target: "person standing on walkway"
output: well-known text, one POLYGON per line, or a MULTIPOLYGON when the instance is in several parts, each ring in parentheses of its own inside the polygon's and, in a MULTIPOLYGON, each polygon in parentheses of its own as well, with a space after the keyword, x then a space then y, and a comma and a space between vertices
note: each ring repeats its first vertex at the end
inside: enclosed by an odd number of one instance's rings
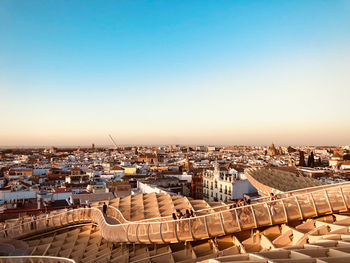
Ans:
POLYGON ((177 217, 175 213, 172 213, 173 220, 177 220, 177 217))
POLYGON ((103 208, 103 213, 106 217, 107 213, 107 206, 105 202, 104 201, 103 208))
POLYGON ((47 211, 46 216, 46 227, 50 226, 49 225, 49 214, 47 211))
POLYGON ((270 201, 269 204, 271 211, 272 216, 275 216, 276 213, 275 202, 272 202, 276 200, 276 198, 274 194, 274 193, 271 192, 270 195, 270 199, 271 203, 270 201))
POLYGON ((4 235, 5 239, 6 238, 8 237, 7 226, 8 226, 6 220, 3 225, 4 235))
POLYGON ((274 194, 274 193, 271 192, 270 195, 270 201, 272 201, 276 200, 276 198, 274 194))
POLYGON ((37 230, 37 219, 36 215, 33 215, 33 217, 34 229, 37 230))
POLYGON ((22 215, 21 220, 21 224, 20 222, 21 226, 21 230, 23 234, 24 233, 24 229, 25 231, 24 226, 24 218, 22 215))
POLYGON ((34 230, 34 215, 32 215, 30 221, 31 230, 34 230))

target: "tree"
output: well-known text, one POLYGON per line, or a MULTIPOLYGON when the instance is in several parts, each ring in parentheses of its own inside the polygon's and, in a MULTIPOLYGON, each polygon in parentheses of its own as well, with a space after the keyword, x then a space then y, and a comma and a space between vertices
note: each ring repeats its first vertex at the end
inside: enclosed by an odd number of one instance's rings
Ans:
POLYGON ((290 146, 287 148, 288 153, 292 153, 297 151, 297 150, 290 146))
POLYGON ((305 164, 304 153, 303 151, 299 151, 299 166, 303 166, 304 168, 305 164))
POLYGON ((308 167, 309 167, 313 168, 315 164, 314 156, 313 152, 311 152, 308 158, 308 167))

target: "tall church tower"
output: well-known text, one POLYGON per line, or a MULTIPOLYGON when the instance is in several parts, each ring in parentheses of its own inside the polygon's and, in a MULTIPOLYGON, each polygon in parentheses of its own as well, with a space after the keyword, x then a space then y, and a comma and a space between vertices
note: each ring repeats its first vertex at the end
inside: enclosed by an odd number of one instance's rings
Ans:
POLYGON ((216 178, 220 178, 220 168, 218 163, 217 160, 214 162, 214 177, 216 178))
POLYGON ((190 161, 189 160, 188 153, 186 156, 185 167, 185 168, 187 171, 191 171, 192 169, 192 165, 190 161))

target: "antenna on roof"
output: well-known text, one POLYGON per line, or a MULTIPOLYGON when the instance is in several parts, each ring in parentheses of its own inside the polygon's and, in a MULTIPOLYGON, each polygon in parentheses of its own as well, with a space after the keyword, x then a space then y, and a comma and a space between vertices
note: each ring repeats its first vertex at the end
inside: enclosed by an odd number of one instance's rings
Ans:
POLYGON ((112 136, 109 134, 109 136, 113 143, 116 148, 118 147, 112 136))

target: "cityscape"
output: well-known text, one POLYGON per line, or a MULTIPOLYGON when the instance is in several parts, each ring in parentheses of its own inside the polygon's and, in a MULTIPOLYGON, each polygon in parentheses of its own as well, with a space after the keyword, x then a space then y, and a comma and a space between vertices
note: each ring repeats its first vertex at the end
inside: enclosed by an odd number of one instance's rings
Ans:
MULTIPOLYGON (((136 146, 124 146, 98 147, 93 144, 88 148, 62 148, 56 147, 40 148, 2 149, 0 156, 0 184, 2 235, 1 253, 5 256, 15 256, 31 255, 31 260, 56 262, 53 257, 72 259, 77 262, 205 262, 209 259, 225 262, 254 259, 255 255, 269 259, 269 255, 252 253, 277 249, 297 245, 299 253, 311 253, 306 246, 339 232, 339 245, 345 243, 349 222, 346 213, 334 214, 337 209, 348 211, 350 203, 350 147, 283 147, 272 144, 266 147, 250 146, 190 146, 170 145, 158 147, 136 146), (325 197, 325 189, 329 199, 330 212, 325 197), (304 199, 309 190, 313 199, 304 199), (284 199, 283 204, 270 204, 284 199), (245 257, 229 257, 244 253, 245 257), (336 191, 342 186, 341 197, 336 191), (243 209, 250 206, 254 207, 252 211, 243 209), (302 244, 305 248, 304 252, 299 251, 302 244), (122 230, 113 227, 123 226, 122 230)), ((319 246, 329 247, 335 239, 329 237, 328 243, 319 246)), ((290 253, 290 262, 298 262, 294 256, 290 253)), ((286 249, 281 254, 278 258, 284 260, 286 249)), ((111 144, 116 142, 111 135, 111 144)))
POLYGON ((36 0, 18 1, 2 0, 0 7, 0 263, 104 263, 219 263, 223 262, 300 263, 344 263, 350 260, 350 118, 348 112, 350 93, 350 5, 348 1, 256 1, 252 0, 216 1, 54 1, 36 0))

